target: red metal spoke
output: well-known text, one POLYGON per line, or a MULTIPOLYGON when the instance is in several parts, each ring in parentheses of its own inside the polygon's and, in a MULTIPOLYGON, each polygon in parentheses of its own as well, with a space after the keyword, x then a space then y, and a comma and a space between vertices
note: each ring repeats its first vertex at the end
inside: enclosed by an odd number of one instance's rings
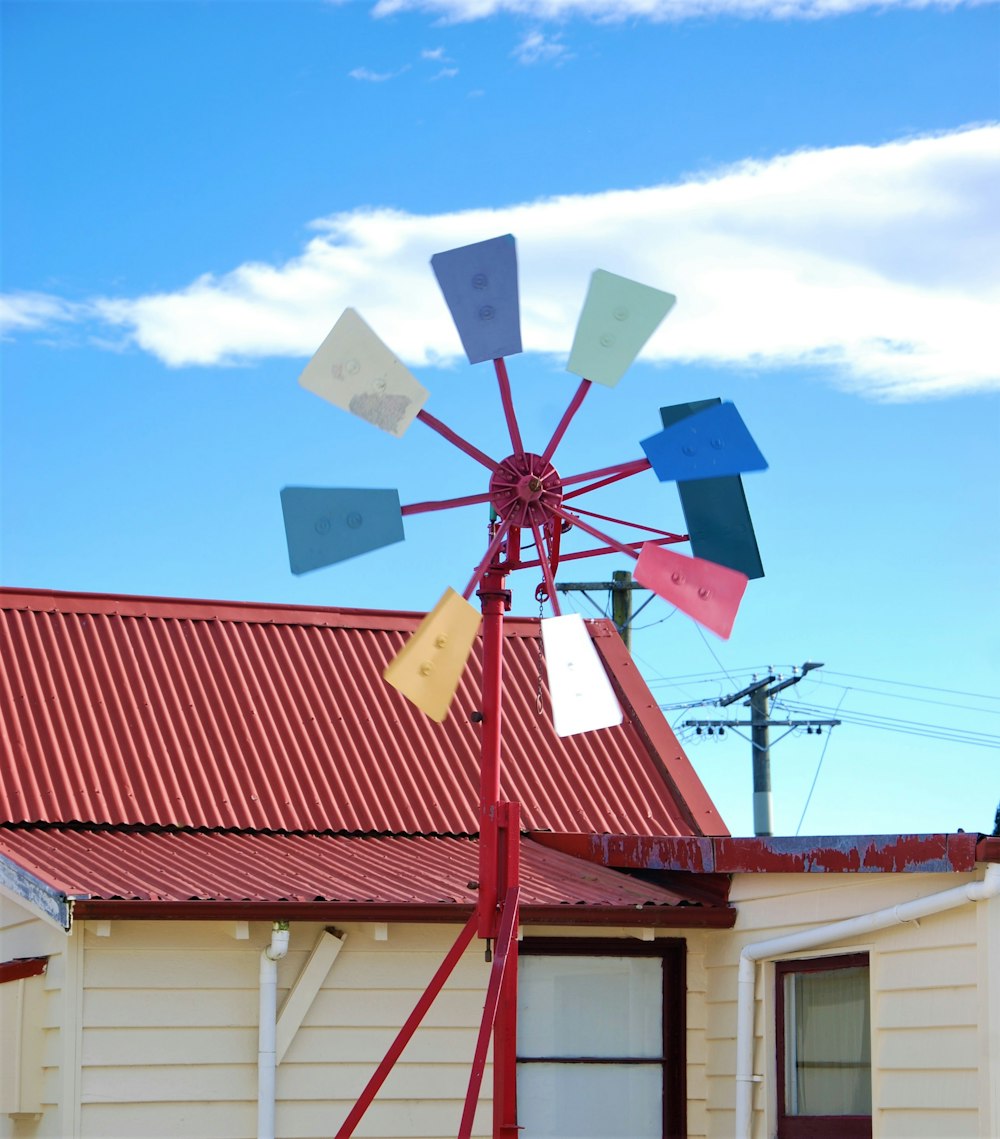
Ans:
POLYGON ((509 379, 504 359, 502 357, 494 360, 494 364, 499 386, 504 411, 513 448, 516 454, 521 454, 524 450, 514 408, 509 379))
POLYGON ((422 408, 417 414, 416 418, 435 431, 468 455, 492 471, 496 470, 499 464, 479 449, 459 435, 438 419, 422 408))
POLYGON ((543 542, 543 535, 541 529, 536 521, 532 518, 531 526, 535 541, 535 545, 538 553, 549 601, 555 616, 561 616, 558 603, 552 566, 543 542))
POLYGON ((679 535, 673 532, 622 519, 575 507, 574 511, 581 515, 619 524, 646 531, 650 533, 680 541, 687 540, 687 535, 679 535))
POLYGON ((469 919, 403 1026, 336 1135, 336 1139, 349 1139, 400 1055, 418 1027, 435 998, 451 974, 462 955, 475 936, 478 916, 474 913, 469 919))
POLYGON ((489 493, 480 494, 437 501, 425 501, 402 506, 400 513, 404 516, 490 502, 491 497, 489 493))
POLYGON ((559 508, 555 511, 560 517, 578 527, 585 532, 608 545, 613 550, 634 558, 638 557, 635 551, 630 545, 621 542, 595 528, 575 514, 559 508))
MULTIPOLYGON (((652 467, 649 459, 643 458, 598 469, 567 477, 561 479, 562 485, 566 486, 582 482, 592 478, 600 479, 610 475, 606 482, 613 482, 641 472, 652 467)), ((589 486, 588 490, 596 488, 589 486)), ((600 485, 607 485, 603 481, 600 485)), ((583 490, 575 493, 584 493, 583 490)))
POLYGON ((466 588, 463 593, 463 597, 468 600, 480 582, 484 573, 489 567, 499 550, 512 524, 508 521, 503 521, 499 525, 496 533, 489 544, 483 557, 473 574, 466 588))
POLYGON ((577 389, 553 434, 542 456, 543 463, 550 461, 559 443, 562 439, 569 425, 583 401, 592 386, 591 380, 583 379, 577 389))

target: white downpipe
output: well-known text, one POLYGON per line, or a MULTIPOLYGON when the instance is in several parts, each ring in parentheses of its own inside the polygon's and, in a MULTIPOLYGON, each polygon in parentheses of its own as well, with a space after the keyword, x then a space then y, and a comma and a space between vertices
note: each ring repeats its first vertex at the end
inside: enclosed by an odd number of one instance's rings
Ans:
POLYGON ((275 1139, 276 1061, 277 979, 277 962, 287 954, 290 934, 288 922, 273 922, 270 944, 262 951, 260 961, 258 1077, 258 1139, 275 1139))
POLYGON ((983 880, 967 884, 867 914, 744 946, 740 956, 738 974, 736 1060, 736 1110, 735 1139, 751 1139, 754 1084, 762 1078, 753 1074, 753 1057, 756 962, 822 946, 828 943, 887 928, 1000 894, 1000 864, 989 864, 983 880))

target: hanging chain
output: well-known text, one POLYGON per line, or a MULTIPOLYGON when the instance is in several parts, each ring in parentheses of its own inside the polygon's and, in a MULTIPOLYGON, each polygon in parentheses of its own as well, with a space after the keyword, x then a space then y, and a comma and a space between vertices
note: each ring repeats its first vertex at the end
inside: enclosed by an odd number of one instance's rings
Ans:
MULTIPOLYGON (((544 660, 543 645, 541 637, 541 631, 539 628, 538 657, 538 670, 536 700, 536 714, 541 716, 543 709, 543 695, 542 691, 543 677, 542 673, 544 660)), ((539 597, 539 622, 541 622, 543 615, 543 600, 539 597)))

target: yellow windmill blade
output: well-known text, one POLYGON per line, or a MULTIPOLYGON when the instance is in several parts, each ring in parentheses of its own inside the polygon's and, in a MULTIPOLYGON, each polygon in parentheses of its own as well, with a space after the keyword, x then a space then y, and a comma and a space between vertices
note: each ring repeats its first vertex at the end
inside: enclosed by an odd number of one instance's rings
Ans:
POLYGON ((435 607, 428 613, 400 651, 383 672, 383 678, 435 722, 442 722, 447 714, 479 630, 481 613, 450 587, 445 592, 435 607))

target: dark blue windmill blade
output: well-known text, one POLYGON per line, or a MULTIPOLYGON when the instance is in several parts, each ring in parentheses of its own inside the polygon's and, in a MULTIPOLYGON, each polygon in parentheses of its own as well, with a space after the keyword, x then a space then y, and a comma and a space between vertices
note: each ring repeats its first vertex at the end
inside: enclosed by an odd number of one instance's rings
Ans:
POLYGON ((477 363, 519 353, 522 349, 520 326, 517 264, 515 239, 509 234, 433 255, 431 264, 470 363, 477 363))
MULTIPOLYGON (((759 579, 765 576, 741 478, 737 475, 678 482, 677 486, 693 555, 741 572, 751 579, 759 579)), ((705 409, 721 404, 721 399, 716 398, 660 408, 662 423, 668 428, 705 409)))
POLYGON ((403 540, 404 535, 400 503, 397 490, 341 488, 284 487, 280 494, 291 572, 300 574, 324 567, 403 540))
POLYGON ((727 402, 713 405, 689 416, 640 442, 659 481, 677 481, 729 476, 767 468, 767 463, 745 425, 734 404, 727 402))

